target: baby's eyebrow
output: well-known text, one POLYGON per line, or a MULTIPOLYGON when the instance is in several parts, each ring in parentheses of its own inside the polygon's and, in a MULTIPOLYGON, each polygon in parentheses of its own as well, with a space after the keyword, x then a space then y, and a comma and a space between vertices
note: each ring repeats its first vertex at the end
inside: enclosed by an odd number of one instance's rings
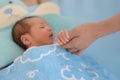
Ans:
POLYGON ((40 23, 40 25, 49 25, 46 23, 40 23))
POLYGON ((39 23, 39 25, 45 25, 43 23, 39 23))

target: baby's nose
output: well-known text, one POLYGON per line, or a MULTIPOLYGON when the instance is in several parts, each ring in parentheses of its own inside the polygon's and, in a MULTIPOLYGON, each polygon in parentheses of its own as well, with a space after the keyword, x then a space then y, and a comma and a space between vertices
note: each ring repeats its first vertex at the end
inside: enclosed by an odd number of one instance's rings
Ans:
POLYGON ((51 27, 47 27, 47 30, 52 31, 51 27))

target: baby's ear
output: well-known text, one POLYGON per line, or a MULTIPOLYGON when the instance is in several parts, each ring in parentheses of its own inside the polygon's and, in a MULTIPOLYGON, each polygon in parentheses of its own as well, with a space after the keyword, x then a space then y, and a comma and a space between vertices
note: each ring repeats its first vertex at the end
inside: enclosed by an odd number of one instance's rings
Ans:
POLYGON ((21 39, 22 43, 28 47, 32 44, 31 43, 30 36, 27 34, 25 34, 21 36, 21 39))

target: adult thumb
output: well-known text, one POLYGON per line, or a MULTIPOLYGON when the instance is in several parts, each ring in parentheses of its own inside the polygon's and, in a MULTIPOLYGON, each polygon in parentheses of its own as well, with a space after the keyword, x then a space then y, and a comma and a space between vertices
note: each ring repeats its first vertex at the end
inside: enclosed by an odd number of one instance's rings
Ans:
POLYGON ((71 40, 79 36, 79 34, 77 34, 76 30, 72 29, 74 30, 69 31, 70 40, 71 40))

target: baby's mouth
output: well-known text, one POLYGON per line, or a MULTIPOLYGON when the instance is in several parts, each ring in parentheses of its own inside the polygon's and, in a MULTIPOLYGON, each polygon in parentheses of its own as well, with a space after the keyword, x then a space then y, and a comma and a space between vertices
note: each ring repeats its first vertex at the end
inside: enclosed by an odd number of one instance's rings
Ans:
POLYGON ((52 38, 54 37, 54 33, 51 33, 49 37, 53 37, 52 38))

